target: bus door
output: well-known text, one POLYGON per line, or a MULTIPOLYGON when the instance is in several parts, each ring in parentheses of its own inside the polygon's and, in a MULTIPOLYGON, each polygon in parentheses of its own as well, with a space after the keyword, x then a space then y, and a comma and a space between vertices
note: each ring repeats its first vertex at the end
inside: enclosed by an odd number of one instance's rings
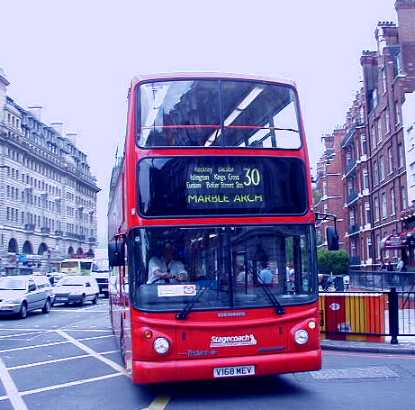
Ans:
POLYGON ((119 269, 119 305, 121 329, 120 338, 120 344, 122 357, 128 372, 131 372, 132 361, 131 336, 131 319, 129 297, 129 285, 127 244, 124 243, 124 264, 119 269))

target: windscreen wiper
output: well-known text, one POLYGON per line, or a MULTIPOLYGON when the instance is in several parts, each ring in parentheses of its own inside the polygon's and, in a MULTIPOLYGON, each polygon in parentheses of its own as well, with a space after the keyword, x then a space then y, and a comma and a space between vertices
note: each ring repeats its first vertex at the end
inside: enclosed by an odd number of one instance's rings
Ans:
POLYGON ((272 292, 266 285, 258 275, 257 277, 258 283, 260 284, 261 288, 264 292, 267 297, 273 305, 275 308, 275 310, 278 315, 282 315, 286 313, 284 308, 272 292))
POLYGON ((196 303, 205 292, 207 290, 211 287, 212 282, 209 283, 209 284, 203 287, 199 288, 198 292, 196 294, 184 307, 181 311, 176 314, 176 319, 179 320, 186 320, 195 303, 196 303))

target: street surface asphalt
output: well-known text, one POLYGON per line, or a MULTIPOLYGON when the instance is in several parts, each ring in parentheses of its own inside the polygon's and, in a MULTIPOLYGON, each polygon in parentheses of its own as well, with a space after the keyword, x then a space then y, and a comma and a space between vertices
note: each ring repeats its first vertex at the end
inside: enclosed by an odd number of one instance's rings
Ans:
POLYGON ((328 351, 324 351, 324 369, 319 372, 268 377, 146 386, 134 386, 121 367, 120 357, 110 326, 107 300, 101 298, 97 306, 87 305, 83 307, 54 307, 50 314, 32 313, 26 320, 0 319, 0 409, 63 409, 136 410, 148 408, 153 410, 170 409, 215 409, 234 410, 289 409, 350 410, 415 409, 415 355, 406 355, 328 351))

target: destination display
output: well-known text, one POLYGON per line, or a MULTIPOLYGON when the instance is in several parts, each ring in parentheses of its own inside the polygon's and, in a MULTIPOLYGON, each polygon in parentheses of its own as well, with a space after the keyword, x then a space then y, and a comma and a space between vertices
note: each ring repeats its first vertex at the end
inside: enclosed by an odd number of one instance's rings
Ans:
POLYGON ((186 182, 186 201, 188 208, 207 209, 209 205, 213 205, 217 208, 264 208, 266 204, 264 185, 264 181, 263 168, 260 164, 256 167, 240 164, 228 165, 213 164, 209 166, 202 166, 194 164, 189 166, 186 182))
POLYGON ((160 157, 158 158, 145 158, 138 163, 138 195, 140 215, 149 217, 236 215, 249 215, 304 214, 307 207, 307 194, 304 162, 296 158, 254 157, 160 157))

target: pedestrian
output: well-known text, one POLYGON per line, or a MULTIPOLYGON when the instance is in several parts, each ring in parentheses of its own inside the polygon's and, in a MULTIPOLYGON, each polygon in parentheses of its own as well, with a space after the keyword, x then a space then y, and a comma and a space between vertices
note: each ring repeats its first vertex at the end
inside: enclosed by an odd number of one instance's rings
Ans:
POLYGON ((399 261, 397 265, 397 271, 402 272, 406 271, 406 266, 402 258, 400 259, 399 260, 399 261))

